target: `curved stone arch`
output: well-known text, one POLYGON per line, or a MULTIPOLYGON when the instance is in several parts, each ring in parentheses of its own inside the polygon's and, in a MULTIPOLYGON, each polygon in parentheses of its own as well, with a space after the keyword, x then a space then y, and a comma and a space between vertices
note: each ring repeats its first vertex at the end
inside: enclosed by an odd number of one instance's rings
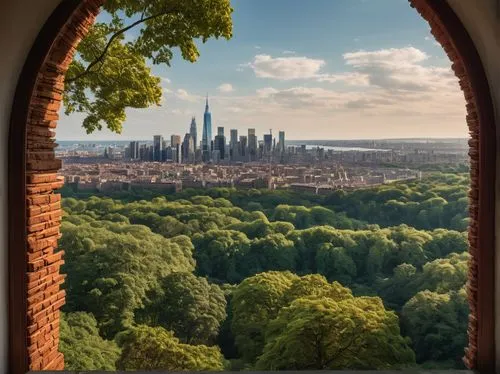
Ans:
MULTIPOLYGON (((64 77, 78 44, 95 20, 105 0, 66 0, 61 3, 41 31, 28 57, 17 87, 11 119, 9 138, 9 361, 10 374, 23 374, 28 370, 60 370, 64 368, 64 357, 58 350, 59 334, 59 310, 64 303, 65 293, 60 287, 64 281, 64 276, 58 272, 63 262, 63 251, 57 251, 57 241, 60 237, 61 197, 54 191, 63 185, 57 174, 61 165, 54 155, 55 142, 54 138, 64 85, 64 77)), ((471 257, 469 272, 468 292, 470 308, 469 329, 469 343, 464 360, 468 367, 483 372, 493 372, 495 356, 494 349, 494 230, 495 134, 493 108, 486 76, 478 54, 464 27, 445 0, 409 0, 410 5, 415 8, 429 24, 432 32, 451 60, 453 69, 458 78, 466 100, 467 120, 471 137, 470 143, 471 175, 469 240, 471 257)))
POLYGON ((496 150, 496 135, 494 111, 487 78, 481 60, 472 40, 454 12, 444 0, 408 0, 411 4, 429 24, 433 35, 443 48, 452 63, 452 68, 459 81, 466 103, 466 116, 470 137, 469 146, 471 186, 469 194, 469 211, 470 217, 469 234, 469 250, 471 257, 469 264, 469 277, 467 288, 470 309, 468 330, 469 344, 465 351, 464 362, 469 369, 477 369, 481 372, 495 372, 495 312, 494 308, 495 240, 495 186, 496 170, 495 166, 496 150))
POLYGON ((55 158, 54 149, 56 145, 54 138, 64 86, 64 76, 74 56, 77 45, 86 34, 99 12, 103 0, 63 0, 48 20, 39 34, 23 68, 16 92, 9 133, 9 367, 9 373, 23 374, 29 370, 60 370, 64 368, 64 357, 58 350, 59 336, 59 311, 65 301, 65 291, 60 287, 64 281, 64 276, 58 272, 63 262, 63 251, 57 251, 57 242, 60 236, 61 208, 60 202, 61 196, 53 191, 62 186, 62 182, 56 175, 62 164, 55 158))

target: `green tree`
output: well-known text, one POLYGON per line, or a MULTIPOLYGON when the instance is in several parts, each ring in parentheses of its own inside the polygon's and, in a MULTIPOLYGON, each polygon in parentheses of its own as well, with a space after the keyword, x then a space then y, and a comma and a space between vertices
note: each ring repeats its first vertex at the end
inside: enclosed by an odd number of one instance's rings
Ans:
POLYGON ((264 271, 275 270, 295 270, 298 255, 295 247, 293 241, 286 239, 283 234, 271 234, 262 238, 254 239, 251 243, 246 253, 242 256, 238 267, 245 276, 250 276, 264 271))
POLYGON ((341 247, 333 247, 331 243, 326 243, 318 249, 316 256, 316 263, 317 271, 325 276, 330 280, 336 280, 344 284, 350 284, 357 273, 356 265, 345 249, 341 247))
POLYGON ((459 291, 465 284, 468 277, 468 263, 470 256, 468 252, 464 252, 460 254, 453 253, 442 259, 437 259, 424 265, 422 273, 422 283, 420 288, 435 291, 441 293, 445 293, 452 290, 459 291))
POLYGON ((120 370, 154 370, 177 371, 221 371, 224 367, 223 357, 218 347, 210 347, 203 345, 193 345, 183 344, 170 332, 161 327, 150 327, 141 325, 125 331, 119 334, 116 339, 119 345, 122 349, 122 353, 117 362, 117 368, 120 370))
POLYGON ((431 232, 432 240, 425 245, 425 250, 429 259, 442 258, 451 253, 462 253, 468 251, 468 242, 467 233, 443 229, 437 229, 431 232))
POLYGON ((321 298, 326 297, 338 301, 345 299, 353 298, 351 290, 336 282, 329 283, 324 276, 317 274, 310 274, 294 279, 289 288, 284 292, 283 297, 282 306, 288 306, 295 300, 301 298, 321 298))
POLYGON ((88 370, 101 370, 112 371, 116 370, 115 362, 120 355, 120 350, 114 341, 107 341, 100 337, 96 319, 90 313, 80 312, 76 312, 66 314, 62 313, 60 320, 60 338, 59 349, 64 354, 65 360, 65 369, 73 371, 88 370))
POLYGON ((244 233, 232 230, 211 230, 202 234, 196 234, 193 238, 193 243, 195 247, 195 257, 197 264, 197 271, 200 275, 214 278, 230 282, 240 281, 243 277, 237 269, 237 265, 239 257, 246 253, 250 242, 244 233))
POLYGON ((95 221, 74 225, 64 221, 62 227, 63 235, 60 245, 66 250, 64 272, 68 276, 65 285, 68 293, 66 311, 86 311, 94 313, 103 336, 111 338, 119 331, 133 322, 135 310, 143 307, 148 300, 148 293, 158 287, 159 280, 174 271, 191 271, 195 268, 192 256, 193 247, 189 238, 181 236, 170 239, 154 234, 146 226, 128 225, 106 221, 95 221))
POLYGON ((457 368, 463 367, 462 359, 467 342, 468 307, 466 294, 464 289, 457 292, 453 291, 446 294, 440 294, 426 290, 418 293, 406 303, 402 311, 402 323, 403 329, 412 340, 412 345, 416 353, 417 362, 422 363, 428 361, 445 361, 450 359, 454 361, 457 368))
POLYGON ((190 273, 176 273, 169 274, 160 283, 160 288, 152 303, 142 312, 140 318, 155 325, 159 325, 168 330, 172 330, 181 341, 188 344, 211 344, 217 336, 220 326, 226 317, 226 300, 223 292, 217 285, 208 283, 205 278, 197 277, 190 273))
POLYGON ((293 281, 299 277, 289 272, 276 272, 272 271, 253 276, 242 281, 233 292, 231 304, 232 314, 233 315, 231 329, 235 338, 236 344, 244 360, 248 362, 252 362, 261 354, 264 343, 264 337, 265 329, 270 320, 274 319, 277 315, 284 302, 283 295, 291 285, 293 281))
POLYGON ((326 297, 321 298, 297 298, 291 305, 280 310, 278 317, 270 323, 267 329, 265 349, 255 365, 260 370, 299 370, 376 369, 401 368, 410 366, 415 363, 415 357, 406 340, 399 333, 398 319, 395 313, 386 311, 380 298, 349 298, 338 301, 326 297))
POLYGON ((421 274, 417 274, 417 270, 413 265, 404 263, 397 266, 394 270, 393 276, 382 280, 378 286, 378 294, 383 299, 386 306, 399 312, 405 303, 414 295, 416 291, 420 290, 421 274))
POLYGON ((66 113, 80 112, 86 115, 82 125, 88 133, 102 129, 103 123, 112 131, 120 133, 126 117, 126 108, 145 108, 155 104, 160 106, 162 94, 160 78, 153 75, 146 63, 170 65, 173 55, 173 50, 178 47, 182 56, 186 61, 195 62, 199 56, 196 41, 206 42, 211 37, 231 39, 232 33, 232 25, 230 0, 174 0, 170 1, 154 0, 107 0, 103 7, 110 17, 109 22, 100 21, 94 24, 78 47, 76 57, 70 66, 66 75, 64 97, 66 113))

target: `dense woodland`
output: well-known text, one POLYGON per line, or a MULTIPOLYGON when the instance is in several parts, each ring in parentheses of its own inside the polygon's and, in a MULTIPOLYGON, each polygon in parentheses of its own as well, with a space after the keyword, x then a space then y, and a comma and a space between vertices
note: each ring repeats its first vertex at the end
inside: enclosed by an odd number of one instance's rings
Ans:
POLYGON ((146 191, 108 196, 78 196, 65 189, 63 203, 65 213, 60 244, 65 253, 67 300, 61 324, 61 349, 65 355, 67 370, 99 369, 110 370, 231 370, 254 369, 262 370, 339 369, 396 369, 410 367, 441 368, 460 368, 465 346, 468 312, 465 290, 467 275, 468 175, 458 173, 433 173, 422 180, 349 191, 339 191, 323 196, 300 194, 284 191, 227 189, 187 190, 180 193, 158 196, 146 191))

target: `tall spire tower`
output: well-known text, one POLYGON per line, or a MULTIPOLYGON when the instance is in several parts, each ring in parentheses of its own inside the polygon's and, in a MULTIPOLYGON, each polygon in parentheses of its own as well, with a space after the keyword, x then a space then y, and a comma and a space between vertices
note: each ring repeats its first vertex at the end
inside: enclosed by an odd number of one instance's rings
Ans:
POLYGON ((212 126, 211 115, 209 107, 208 96, 208 92, 207 94, 206 101, 206 105, 205 109, 203 126, 202 141, 202 156, 204 162, 210 161, 212 148, 212 126))

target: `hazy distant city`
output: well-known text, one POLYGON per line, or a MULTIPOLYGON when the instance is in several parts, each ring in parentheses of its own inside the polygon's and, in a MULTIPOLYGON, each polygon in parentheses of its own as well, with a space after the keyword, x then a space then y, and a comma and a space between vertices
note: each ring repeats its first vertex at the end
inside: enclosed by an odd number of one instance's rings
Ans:
POLYGON ((356 188, 421 177, 423 167, 435 165, 457 166, 468 164, 468 139, 398 139, 376 140, 286 140, 286 131, 279 131, 277 138, 271 129, 259 138, 254 128, 247 129, 242 133, 240 129, 231 128, 227 139, 224 127, 217 127, 216 135, 212 137, 212 118, 207 97, 202 128, 202 137, 199 141, 197 119, 193 117, 184 136, 172 133, 167 141, 163 135, 153 135, 151 141, 109 142, 61 142, 57 152, 63 163, 62 174, 67 185, 77 192, 88 191, 117 191, 138 188, 179 191, 185 188, 235 187, 242 188, 287 188, 321 194, 340 188, 356 188))

